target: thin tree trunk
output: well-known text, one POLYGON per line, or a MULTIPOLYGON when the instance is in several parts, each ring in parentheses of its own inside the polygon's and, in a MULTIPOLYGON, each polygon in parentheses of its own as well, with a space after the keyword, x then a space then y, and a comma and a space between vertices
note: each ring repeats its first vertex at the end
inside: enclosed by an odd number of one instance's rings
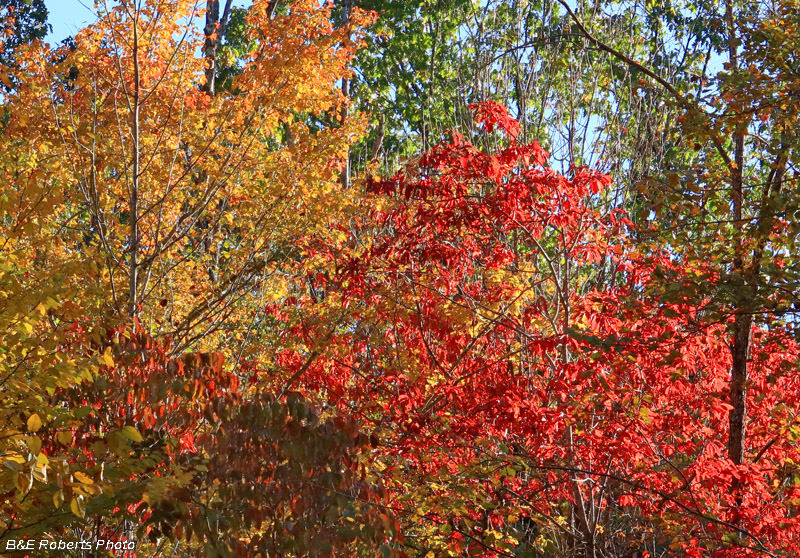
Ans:
POLYGON ((220 16, 220 4, 219 0, 207 0, 206 23, 204 29, 205 40, 203 50, 205 56, 208 64, 205 73, 206 81, 203 87, 204 91, 213 97, 216 91, 216 86, 215 82, 218 71, 217 62, 217 52, 221 38, 225 31, 232 7, 232 0, 227 0, 225 6, 221 19, 220 16))
POLYGON ((129 230, 129 307, 128 312, 130 317, 135 317, 139 309, 138 293, 139 251, 139 220, 138 207, 140 163, 139 159, 140 149, 139 113, 140 109, 140 85, 139 48, 138 19, 139 13, 137 8, 134 20, 133 41, 133 57, 134 73, 133 96, 133 112, 132 135, 133 145, 131 167, 131 182, 129 196, 129 217, 130 221, 129 230))
MULTIPOLYGON (((743 464, 746 430, 746 385, 748 374, 748 361, 753 320, 752 315, 744 307, 744 297, 736 303, 732 351, 732 364, 730 390, 730 403, 732 408, 729 414, 729 429, 728 452, 730 460, 737 465, 743 464)), ((743 241, 744 226, 743 215, 743 181, 744 135, 735 135, 733 139, 734 153, 733 164, 730 169, 731 175, 731 193, 733 218, 736 228, 735 251, 733 264, 735 277, 741 280, 742 294, 749 293, 750 287, 744 268, 743 241)), ((729 57, 730 70, 733 74, 738 71, 737 42, 732 0, 727 0, 726 5, 726 21, 728 29, 729 57)))
POLYGON ((380 152, 385 134, 384 127, 385 123, 385 119, 382 113, 378 115, 379 119, 379 123, 376 137, 371 150, 369 161, 375 161, 377 158, 380 152))
MULTIPOLYGON (((350 149, 348 148, 343 169, 341 175, 341 182, 344 190, 349 189, 351 177, 350 149)), ((349 102, 350 90, 350 80, 347 78, 342 78, 342 83, 341 85, 343 94, 346 100, 345 103, 349 102)), ((346 103, 342 109, 342 124, 348 118, 348 107, 346 103)))
MULTIPOLYGON (((349 78, 343 77, 341 83, 342 92, 345 99, 345 103, 342 109, 342 124, 348 118, 348 105, 350 94, 350 87, 351 83, 349 78)), ((348 150, 345 159, 344 167, 342 171, 340 179, 343 189, 349 189, 351 178, 350 150, 348 146, 348 150)), ((351 10, 352 0, 343 0, 341 25, 347 25, 351 10)))
POLYGON ((751 313, 741 313, 740 309, 735 318, 732 351, 733 360, 730 393, 730 403, 732 408, 729 414, 729 430, 728 451, 729 457, 734 464, 741 465, 744 461, 744 454, 746 407, 746 384, 748 372, 747 362, 749 357, 749 353, 753 320, 751 313))
POLYGON ((279 3, 279 0, 270 0, 268 6, 267 15, 271 20, 274 16, 276 11, 279 3))
POLYGON ((218 37, 217 32, 217 28, 219 21, 219 0, 207 0, 206 23, 204 29, 205 39, 203 51, 207 61, 207 65, 205 73, 206 77, 206 81, 203 90, 213 97, 215 93, 215 80, 217 69, 216 64, 218 37))

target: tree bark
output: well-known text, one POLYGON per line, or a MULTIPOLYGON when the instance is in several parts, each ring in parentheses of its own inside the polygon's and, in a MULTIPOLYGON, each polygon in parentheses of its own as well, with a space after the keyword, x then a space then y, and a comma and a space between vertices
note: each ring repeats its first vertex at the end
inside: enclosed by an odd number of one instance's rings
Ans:
POLYGON ((270 0, 268 5, 268 9, 267 14, 271 20, 274 16, 278 6, 279 2, 278 0, 270 0))
MULTIPOLYGON (((350 151, 349 148, 345 157, 344 167, 342 170, 340 179, 343 189, 349 189, 351 178, 350 151)), ((345 103, 349 102, 350 90, 350 82, 348 78, 342 78, 341 86, 343 94, 346 100, 345 103)), ((342 108, 342 124, 348 118, 348 107, 346 103, 342 108)))
POLYGON ((138 57, 139 53, 138 10, 134 19, 133 42, 133 66, 134 72, 132 118, 132 139, 133 145, 131 159, 131 175, 129 197, 129 245, 128 249, 129 265, 128 313, 130 317, 135 317, 139 310, 138 289, 139 257, 139 213, 138 208, 140 163, 139 159, 140 151, 140 131, 139 122, 140 100, 140 67, 138 57))
POLYGON ((752 328, 752 314, 746 313, 740 313, 735 316, 732 350, 733 361, 732 366, 732 374, 730 388, 730 403, 732 408, 729 414, 729 430, 728 451, 729 457, 734 464, 741 465, 744 461, 744 446, 746 431, 745 424, 747 408, 746 399, 746 385, 748 373, 748 362, 752 328))
POLYGON ((215 82, 218 70, 217 65, 217 52, 219 45, 227 24, 232 6, 232 0, 227 0, 225 6, 222 17, 220 17, 220 0, 207 0, 206 21, 204 29, 205 40, 203 50, 205 56, 208 64, 205 73, 206 81, 203 87, 204 91, 213 97, 216 91, 215 82))
MULTIPOLYGON (((735 316, 732 348, 732 364, 730 390, 730 403, 732 408, 729 414, 729 427, 728 456, 734 464, 741 465, 744 461, 744 453, 746 430, 746 386, 748 374, 748 364, 753 320, 752 315, 744 308, 751 286, 744 268, 743 239, 744 230, 743 209, 743 178, 744 136, 737 134, 732 138, 734 150, 733 163, 730 167, 732 208, 733 218, 736 228, 735 250, 733 264, 734 275, 741 283, 743 297, 735 302, 735 316)), ((728 42, 730 71, 735 74, 738 70, 737 42, 732 0, 726 0, 726 22, 728 29, 728 42)))
POLYGON ((218 39, 217 30, 217 26, 219 22, 219 0, 207 0, 206 23, 204 29, 205 39, 203 51, 207 61, 206 73, 206 81, 203 90, 213 97, 215 93, 215 80, 217 69, 216 63, 218 39))
MULTIPOLYGON (((341 118, 343 124, 348 116, 348 105, 350 94, 350 87, 351 83, 349 78, 343 77, 341 83, 342 92, 345 99, 345 103, 342 108, 341 118)), ((350 148, 345 157, 344 167, 341 173, 340 180, 344 190, 349 189, 351 180, 350 148)), ((349 18, 352 6, 352 0, 343 0, 342 9, 342 18, 341 25, 346 25, 349 18)))

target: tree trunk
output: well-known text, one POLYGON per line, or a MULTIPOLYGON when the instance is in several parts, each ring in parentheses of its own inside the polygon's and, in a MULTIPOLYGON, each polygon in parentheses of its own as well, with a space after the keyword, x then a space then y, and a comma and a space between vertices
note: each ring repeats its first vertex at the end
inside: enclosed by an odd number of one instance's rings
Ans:
POLYGON ((746 313, 740 313, 735 318, 732 351, 733 360, 730 393, 730 403, 733 408, 729 414, 729 430, 728 451, 729 457, 734 464, 741 465, 744 461, 744 453, 746 406, 746 384, 748 373, 747 361, 749 356, 752 326, 752 314, 746 313))
POLYGON ((218 71, 217 62, 217 50, 219 46, 221 38, 224 34, 229 17, 232 5, 232 0, 227 0, 225 6, 222 17, 220 17, 220 0, 207 0, 206 23, 204 29, 205 40, 203 50, 205 56, 208 64, 205 73, 206 81, 203 87, 204 91, 213 97, 216 91, 215 84, 216 76, 218 71))
POLYGON ((216 63, 218 39, 219 9, 219 0, 207 0, 206 23, 204 29, 205 39, 203 51, 207 61, 206 73, 206 81, 202 89, 212 97, 215 93, 215 80, 217 69, 216 63))
MULTIPOLYGON (((744 227, 743 212, 743 179, 744 139, 743 135, 735 135, 733 139, 734 153, 733 164, 730 169, 731 179, 731 193, 733 218, 736 228, 735 251, 733 265, 734 276, 741 281, 744 296, 735 302, 735 317, 732 350, 733 363, 731 372, 730 397, 731 410, 729 414, 729 429, 728 452, 729 457, 737 466, 744 462, 746 411, 746 385, 748 374, 748 363, 753 319, 751 314, 743 308, 750 290, 744 267, 743 240, 744 227)), ((726 21, 728 29, 729 57, 730 71, 734 73, 738 71, 737 42, 732 0, 727 0, 726 5, 726 21)))
POLYGON ((140 68, 138 56, 139 54, 138 11, 134 20, 133 41, 133 59, 134 73, 132 115, 132 137, 131 174, 129 196, 129 245, 128 249, 129 265, 128 313, 130 317, 135 317, 139 310, 138 292, 139 256, 139 212, 138 203, 139 199, 140 149, 140 131, 139 122, 140 100, 140 68))
POLYGON ((279 2, 278 0, 270 0, 268 5, 268 9, 267 13, 269 18, 272 19, 274 16, 278 6, 279 2))
MULTIPOLYGON (((340 181, 344 190, 349 189, 351 177, 350 148, 345 157, 344 167, 340 176, 340 181)), ((341 25, 346 25, 349 18, 352 5, 352 0, 343 0, 342 18, 341 25)), ((350 87, 351 83, 349 78, 343 77, 341 83, 342 92, 345 99, 345 103, 349 102, 350 92, 350 87)), ((343 124, 348 116, 348 106, 346 103, 342 109, 341 118, 343 124)))
MULTIPOLYGON (((349 189, 351 177, 350 149, 348 148, 340 178, 341 183, 344 190, 349 189)), ((349 99, 350 90, 349 89, 350 82, 348 78, 342 78, 341 87, 345 99, 349 99)), ((345 104, 342 109, 341 119, 342 117, 342 124, 348 118, 348 106, 345 104)))

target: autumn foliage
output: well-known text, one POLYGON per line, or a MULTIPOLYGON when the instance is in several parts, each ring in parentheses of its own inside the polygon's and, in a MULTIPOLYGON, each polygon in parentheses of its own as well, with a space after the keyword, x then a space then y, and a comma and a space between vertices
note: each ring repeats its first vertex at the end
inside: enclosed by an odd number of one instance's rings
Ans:
POLYGON ((343 86, 371 15, 353 8, 343 16, 327 4, 299 0, 275 14, 273 2, 256 0, 243 21, 243 56, 229 64, 229 80, 215 92, 203 87, 209 65, 201 50, 213 37, 196 26, 204 11, 188 0, 151 0, 116 4, 60 50, 36 41, 18 51, 0 139, 0 232, 0 544, 24 537, 102 538, 137 542, 129 556, 502 556, 746 558, 800 555, 800 423, 800 348, 778 316, 748 323, 746 387, 732 382, 743 307, 713 297, 727 284, 721 263, 641 242, 642 228, 622 209, 599 203, 613 184, 610 176, 580 165, 563 174, 549 167, 550 154, 496 101, 472 104, 473 123, 383 176, 371 164, 352 185, 342 169, 366 122, 348 110, 343 86), (746 389, 744 458, 733 458, 730 447, 736 389, 746 389))
MULTIPOLYGON (((730 358, 724 324, 703 324, 698 306, 636 295, 651 288, 660 274, 700 275, 708 270, 679 267, 666 254, 650 259, 637 254, 625 236, 630 223, 622 214, 601 215, 592 208, 592 196, 609 185, 608 177, 578 168, 569 179, 546 168, 547 153, 538 146, 516 143, 516 125, 499 106, 489 103, 474 108, 487 134, 499 129, 501 149, 484 152, 456 134, 395 176, 367 182, 374 206, 356 235, 371 238, 370 248, 342 263, 327 292, 350 310, 350 324, 328 339, 326 352, 303 373, 310 393, 321 392, 345 412, 357 411, 379 436, 383 463, 394 488, 393 508, 405 521, 406 531, 440 552, 492 555, 496 552, 554 552, 559 529, 568 526, 585 539, 571 542, 576 548, 613 545, 633 552, 644 546, 632 532, 649 532, 684 556, 759 556, 765 548, 796 552, 798 530, 792 465, 798 458, 796 443, 797 377, 791 371, 799 353, 795 342, 765 330, 754 336, 748 465, 736 466, 726 457, 730 358)), ((305 361, 285 355, 284 364, 293 373, 305 361)), ((323 333, 304 332, 311 339, 323 333)))

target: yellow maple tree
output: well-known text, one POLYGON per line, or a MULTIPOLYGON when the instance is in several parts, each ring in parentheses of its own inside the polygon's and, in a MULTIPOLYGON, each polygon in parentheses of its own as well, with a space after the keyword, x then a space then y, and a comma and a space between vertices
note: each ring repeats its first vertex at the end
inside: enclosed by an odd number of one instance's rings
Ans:
MULTIPOLYGON (((316 263, 305 248, 309 239, 339 238, 338 224, 354 210, 356 194, 339 182, 348 147, 357 140, 365 124, 356 115, 344 120, 321 117, 340 114, 346 99, 337 85, 362 40, 359 31, 371 16, 354 9, 346 23, 334 26, 330 7, 311 0, 297 0, 279 15, 272 15, 267 0, 256 0, 248 12, 246 27, 249 55, 239 62, 231 87, 210 96, 203 88, 208 63, 202 52, 204 3, 190 0, 135 0, 98 4, 98 20, 76 34, 73 46, 56 49, 38 41, 20 48, 15 86, 1 101, 5 113, 0 141, 0 170, 4 184, 0 198, 0 432, 0 493, 10 496, 0 513, 7 528, 24 510, 24 502, 35 481, 81 478, 70 463, 49 461, 37 432, 55 421, 79 420, 51 396, 58 389, 94 379, 101 367, 114 365, 102 336, 109 327, 137 329, 146 335, 169 338, 175 354, 193 350, 222 350, 234 367, 246 347, 262 347, 261 359, 270 359, 262 307, 286 296, 316 263)), ((75 497, 66 505, 82 517, 82 500, 75 497)))
POLYGON ((10 193, 29 204, 38 197, 55 208, 47 222, 27 222, 43 263, 80 260, 83 272, 70 279, 82 289, 96 286, 101 296, 87 309, 101 318, 124 315, 138 319, 151 333, 177 335, 187 341, 204 338, 242 310, 241 298, 266 297, 285 292, 275 274, 281 265, 302 260, 302 254, 293 254, 298 238, 327 232, 346 209, 351 193, 340 189, 339 172, 349 145, 358 137, 363 123, 356 118, 321 129, 311 129, 307 115, 335 111, 346 101, 336 86, 360 42, 356 30, 368 17, 356 10, 347 24, 334 29, 329 8, 312 1, 295 1, 284 15, 268 18, 268 2, 255 2, 248 14, 247 34, 252 48, 230 90, 210 96, 202 90, 206 60, 202 57, 199 3, 182 0, 150 0, 101 6, 99 21, 76 34, 74 49, 51 52, 40 44, 24 53, 23 84, 6 102, 10 113, 6 139, 33 170, 27 184, 15 183, 10 193))

